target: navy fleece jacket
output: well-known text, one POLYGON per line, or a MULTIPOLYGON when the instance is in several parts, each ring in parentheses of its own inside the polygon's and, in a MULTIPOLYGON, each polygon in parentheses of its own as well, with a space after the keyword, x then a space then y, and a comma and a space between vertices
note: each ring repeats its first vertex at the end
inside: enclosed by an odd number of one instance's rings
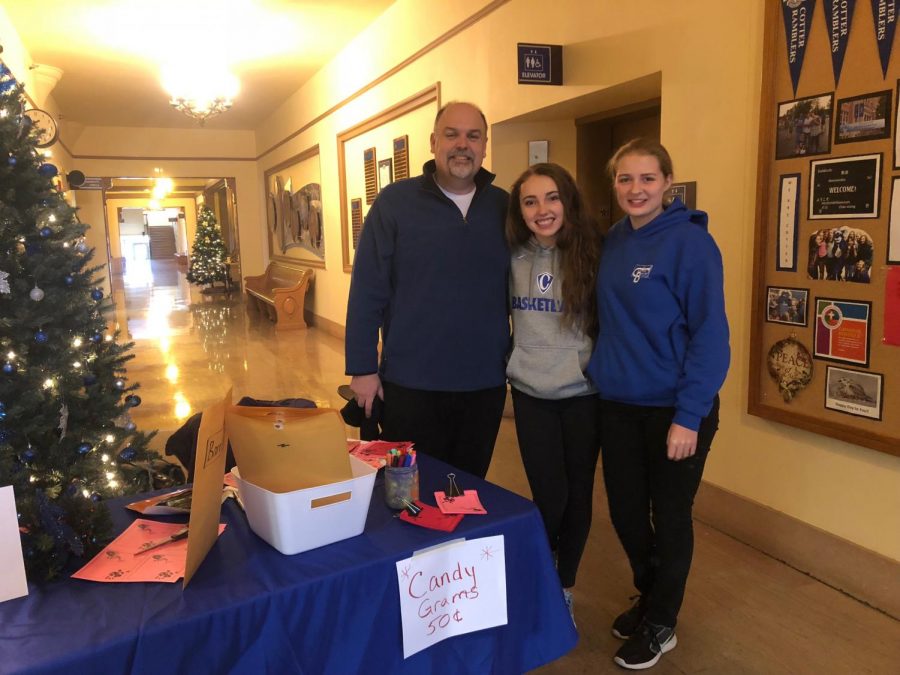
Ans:
POLYGON ((707 415, 727 373, 730 358, 729 333, 724 305, 722 257, 707 228, 707 214, 700 211, 691 211, 678 199, 648 224, 634 231, 627 216, 608 231, 597 280, 600 332, 587 370, 603 399, 645 406, 672 406, 676 410, 673 422, 692 430, 698 430, 701 419, 707 415))
POLYGON ((503 231, 508 198, 506 191, 492 185, 493 175, 482 168, 475 177, 476 191, 465 219, 456 205, 440 191, 433 178, 434 160, 425 163, 423 175, 385 186, 367 214, 355 258, 348 303, 345 345, 347 375, 364 375, 379 371, 377 348, 379 327, 384 341, 379 372, 386 381, 409 388, 436 391, 472 391, 505 385, 505 360, 510 340, 507 300, 507 282, 510 259, 503 231))

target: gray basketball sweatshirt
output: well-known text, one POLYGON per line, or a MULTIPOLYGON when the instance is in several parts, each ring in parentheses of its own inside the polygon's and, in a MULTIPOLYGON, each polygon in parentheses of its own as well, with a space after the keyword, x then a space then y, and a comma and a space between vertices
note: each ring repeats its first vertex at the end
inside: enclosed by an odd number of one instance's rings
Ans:
POLYGON ((510 305, 513 328, 513 346, 507 362, 507 376, 512 386, 526 394, 545 399, 559 399, 591 394, 597 391, 584 373, 593 348, 592 340, 582 332, 562 324, 562 283, 559 251, 555 248, 544 248, 532 239, 512 252, 510 275, 510 305))

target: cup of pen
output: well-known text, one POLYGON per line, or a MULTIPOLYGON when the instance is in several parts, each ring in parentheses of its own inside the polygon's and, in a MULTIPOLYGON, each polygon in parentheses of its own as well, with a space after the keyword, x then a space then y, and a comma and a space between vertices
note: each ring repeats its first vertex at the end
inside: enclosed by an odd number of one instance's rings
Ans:
POLYGON ((418 463, 413 463, 406 466, 393 466, 389 463, 385 466, 384 473, 385 499, 387 505, 393 509, 402 509, 406 507, 406 502, 411 502, 419 498, 419 478, 418 463))

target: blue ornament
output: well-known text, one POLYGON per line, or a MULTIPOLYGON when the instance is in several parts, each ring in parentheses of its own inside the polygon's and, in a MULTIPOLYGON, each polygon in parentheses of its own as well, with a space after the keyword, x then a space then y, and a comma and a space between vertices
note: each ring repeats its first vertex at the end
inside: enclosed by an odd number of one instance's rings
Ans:
POLYGON ((31 463, 35 457, 35 452, 30 448, 22 452, 22 460, 27 463, 31 463))
POLYGON ((52 229, 48 227, 44 227, 40 229, 39 233, 42 238, 49 238, 53 233, 52 229))
POLYGON ((124 428, 127 432, 131 432, 135 431, 137 425, 133 422, 127 422, 124 428))
POLYGON ((119 454, 119 459, 123 461, 129 462, 135 459, 137 453, 135 449, 131 446, 126 446, 119 454))
POLYGON ((9 165, 13 167, 16 166, 17 160, 15 156, 11 155, 10 155, 7 160, 9 165))
POLYGON ((13 374, 16 372, 16 368, 14 364, 7 362, 2 367, 2 371, 6 374, 13 374))
POLYGON ((91 335, 90 339, 92 343, 97 344, 101 342, 102 338, 102 336, 98 333, 94 333, 96 334, 91 335))
POLYGON ((4 93, 8 92, 13 89, 16 85, 16 80, 8 80, 0 83, 0 92, 4 93))
POLYGON ((91 386, 97 383, 97 378, 95 375, 88 373, 83 377, 83 381, 86 386, 91 386))
POLYGON ((8 443, 12 435, 11 431, 0 429, 0 444, 8 443))
POLYGON ((58 174, 58 170, 56 166, 52 164, 46 163, 41 165, 38 169, 39 174, 46 178, 50 178, 54 177, 58 174))
POLYGON ((90 497, 93 502, 97 503, 101 501, 102 497, 99 493, 95 492, 93 493, 92 493, 90 497))
POLYGON ((0 410, 5 410, 6 408, 6 406, 4 402, 0 401, 0 410))
POLYGON ((136 395, 132 394, 125 397, 124 402, 126 406, 131 407, 138 407, 141 403, 141 398, 136 395))
POLYGON ((74 482, 70 483, 66 490, 67 496, 73 496, 77 495, 80 486, 76 481, 72 481, 74 482))
POLYGON ((91 296, 95 301, 99 301, 103 299, 103 290, 98 288, 91 291, 91 296))
POLYGON ((0 409, 0 421, 4 420, 7 416, 7 413, 5 409, 0 409))
POLYGON ((64 283, 68 286, 72 286, 74 282, 74 278, 70 275, 66 275, 64 278, 64 283))
POLYGON ((46 344, 49 339, 48 335, 42 330, 38 330, 34 335, 34 339, 37 343, 42 344, 46 344))
POLYGON ((89 453, 92 448, 91 444, 85 442, 80 444, 77 448, 77 452, 81 455, 85 455, 89 453))

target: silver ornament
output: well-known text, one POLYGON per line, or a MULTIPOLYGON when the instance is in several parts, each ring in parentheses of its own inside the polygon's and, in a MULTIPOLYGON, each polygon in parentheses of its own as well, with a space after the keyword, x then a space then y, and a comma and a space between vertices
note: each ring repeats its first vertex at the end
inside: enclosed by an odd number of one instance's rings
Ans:
POLYGON ((34 301, 39 302, 46 296, 43 290, 36 286, 29 292, 29 297, 34 301))

